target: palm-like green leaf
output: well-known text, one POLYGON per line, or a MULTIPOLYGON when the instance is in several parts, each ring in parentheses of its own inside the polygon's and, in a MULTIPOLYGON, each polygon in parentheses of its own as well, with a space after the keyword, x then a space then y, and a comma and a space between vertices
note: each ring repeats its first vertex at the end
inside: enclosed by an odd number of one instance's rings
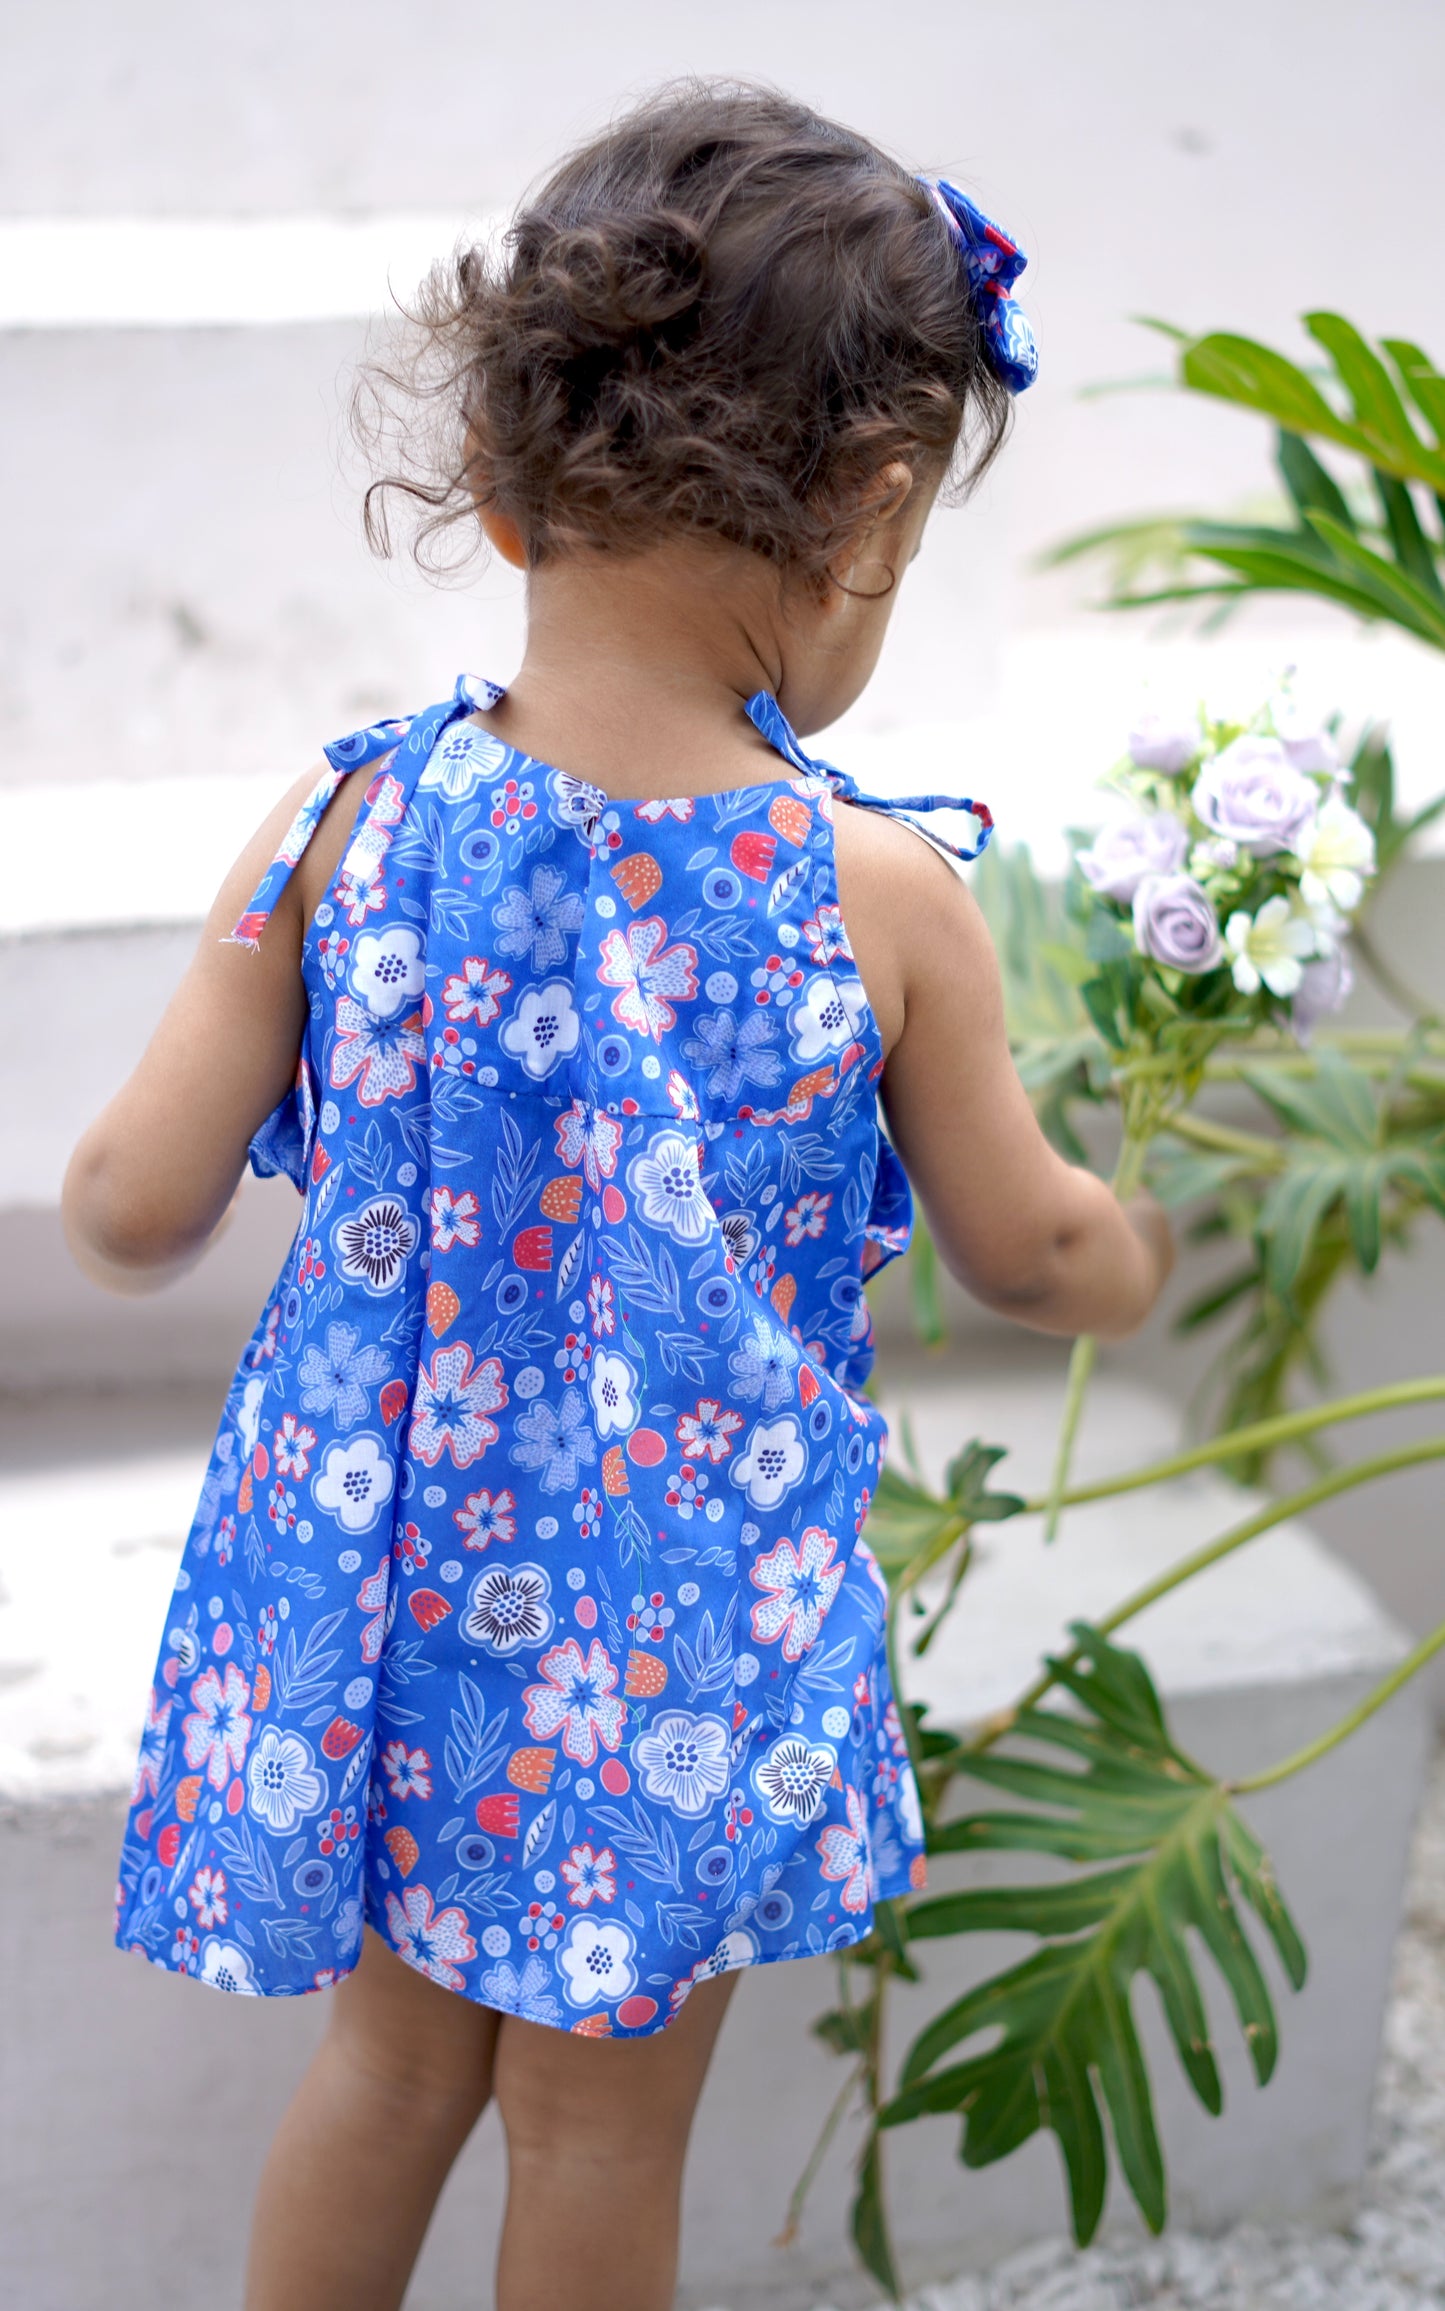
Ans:
POLYGON ((1133 1981, 1142 1972, 1154 1978, 1185 2073, 1205 2108, 1218 2112, 1223 2096, 1190 1941, 1197 1934, 1224 1977, 1261 2084, 1275 2067, 1278 2033, 1268 1988, 1240 1916, 1241 1902, 1257 1912, 1296 1988, 1305 1979, 1305 1954, 1260 1847, 1231 1806, 1227 1790, 1176 1749, 1144 1663, 1079 1623, 1080 1660, 1049 1663, 1083 1714, 1035 1710, 1020 1715, 1017 1735, 1053 1753, 1054 1762, 987 1752, 969 1757, 966 1770, 1035 1810, 974 1815, 934 1834, 935 1851, 1024 1850, 1103 1866, 1072 1882, 945 1894, 911 1905, 905 1916, 910 1940, 1004 1928, 1038 1935, 1037 1952, 961 1997, 922 2032, 905 2061, 899 2091, 880 2113, 879 2124, 893 2127, 925 2113, 957 2112, 964 2120, 960 2154, 969 2166, 991 2165, 1044 2127, 1055 2133, 1065 2159, 1075 2234, 1081 2245, 1092 2237, 1103 2210, 1108 2170, 1104 2110, 1128 2186, 1152 2229, 1163 2227, 1168 2196, 1149 2079, 1132 2012, 1133 1981), (940 2068, 945 2056, 987 2030, 999 2034, 991 2047, 940 2068))
POLYGON ((1264 1198, 1258 1221, 1269 1285, 1279 1295, 1288 1296, 1307 1260, 1321 1224, 1333 1210, 1342 1208, 1357 1261, 1368 1273, 1378 1265, 1392 1194, 1416 1205, 1426 1202, 1445 1210, 1445 1132, 1396 1132, 1387 1105, 1370 1078, 1335 1051, 1321 1050, 1314 1079, 1295 1079, 1262 1067, 1246 1071, 1250 1086, 1294 1135, 1283 1143, 1283 1167, 1264 1198))

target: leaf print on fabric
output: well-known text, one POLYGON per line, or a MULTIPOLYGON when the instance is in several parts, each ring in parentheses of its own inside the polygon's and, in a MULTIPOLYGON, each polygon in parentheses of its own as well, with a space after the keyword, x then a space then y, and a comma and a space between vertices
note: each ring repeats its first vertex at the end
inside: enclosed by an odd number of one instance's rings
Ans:
POLYGON ((578 1641, 571 1637, 544 1654, 537 1664, 542 1682, 524 1688, 524 1713, 527 1727, 540 1742, 561 1734, 565 1754, 581 1765, 590 1766, 597 1757, 599 1743, 613 1752, 619 1748, 627 1716, 626 1702, 615 1693, 619 1672, 599 1639, 592 1639, 585 1659, 578 1641))
POLYGON ((382 932, 364 932, 352 945, 347 977, 351 992, 375 1019, 389 1020, 421 994, 425 980, 425 956, 420 936, 408 926, 393 926, 382 932))
POLYGON ((667 924, 656 916, 632 922, 625 931, 612 929, 602 941, 597 975, 604 984, 621 990, 612 1003, 612 1014, 621 1026, 657 1042, 676 1025, 676 1003, 696 999, 696 949, 683 941, 669 948, 667 924))
POLYGON ((600 1192, 604 1180, 613 1176, 618 1152, 624 1137, 622 1125, 596 1105, 578 1099, 555 1120, 559 1161, 571 1168, 581 1167, 588 1185, 595 1193, 600 1192))
POLYGON ((410 1092, 416 1085, 418 1066, 424 1066, 426 1053, 418 1012, 399 1019, 377 1019, 351 995, 339 997, 336 1007, 336 1038, 332 1051, 329 1080, 334 1089, 357 1085, 357 1097, 364 1106, 375 1106, 410 1092))
POLYGON ((748 1403, 760 1400, 764 1411, 773 1411, 794 1394, 793 1375, 801 1358, 799 1348, 781 1329, 759 1313, 752 1317, 752 1338, 730 1353, 729 1366, 735 1395, 748 1403))
POLYGON ((727 1789, 731 1778, 730 1731, 723 1719, 670 1710, 662 1715, 633 1743, 631 1754, 646 1795, 665 1804, 680 1815, 696 1817, 706 1811, 711 1801, 727 1789))
POLYGON ((499 952, 512 958, 528 958, 532 972, 538 975, 566 961, 569 939, 582 929, 585 909, 581 892, 567 887, 567 877, 560 868, 542 863, 534 866, 528 887, 514 886, 503 892, 492 911, 499 952))
POLYGON ((816 1642, 824 1620, 843 1581, 846 1566, 832 1563, 838 1544, 835 1536, 818 1526, 808 1526, 796 1548, 786 1536, 753 1562, 750 1575, 753 1585, 768 1593, 752 1607, 751 1623, 754 1640, 765 1644, 780 1641, 783 1657, 790 1662, 798 1661, 816 1642))
POLYGON ((501 1657, 542 1644, 551 1633, 555 1618, 548 1600, 551 1584, 546 1570, 535 1564, 506 1565, 499 1563, 478 1573, 471 1584, 468 1609, 461 1622, 462 1636, 501 1657))
POLYGON ((436 1913, 432 1893, 423 1885, 406 1886, 400 1897, 388 1892, 385 1912, 388 1932, 394 1949, 413 1968, 450 1990, 464 1989, 464 1977, 458 1968, 476 1957, 476 1944, 469 1931, 465 1912, 455 1906, 436 1913))
POLYGON ((773 1047, 775 1026, 767 1011, 759 1009, 746 1013, 740 1021, 731 1009, 723 1009, 696 1021, 693 1035, 681 1046, 686 1057, 706 1071, 705 1080, 708 1095, 715 1100, 733 1100, 748 1083, 766 1088, 779 1082, 783 1066, 782 1055, 773 1047))
POLYGON ((502 998, 512 990, 512 975, 492 966, 485 957, 467 956, 462 962, 459 971, 448 976, 442 988, 442 1005, 448 1020, 455 1024, 468 1023, 480 1028, 488 1026, 499 1016, 502 998))
POLYGON ((571 986, 559 978, 526 990, 514 1012, 498 1033, 503 1050, 519 1061, 527 1075, 540 1082, 577 1049, 580 1036, 580 1020, 571 986))
POLYGON ((435 1352, 429 1369, 419 1365, 409 1442, 410 1450, 429 1465, 434 1467, 446 1450, 458 1469, 472 1464, 498 1439, 499 1429, 489 1416, 507 1405, 508 1393, 499 1358, 489 1356, 474 1367, 471 1348, 461 1342, 435 1352))
POLYGON ((626 1175, 645 1221, 668 1232, 682 1243, 700 1243, 715 1226, 716 1216, 700 1180, 698 1142, 678 1131, 665 1130, 654 1135, 645 1152, 633 1157, 626 1175))
POLYGON ((511 1460, 520 1467, 537 1472, 541 1489, 550 1493, 575 1487, 583 1467, 590 1467, 598 1457, 598 1444, 580 1395, 569 1391, 555 1409, 539 1397, 514 1421, 515 1439, 511 1448, 511 1460))
POLYGON ((807 1453, 796 1417, 786 1413, 771 1421, 758 1421, 749 1434, 744 1450, 733 1459, 730 1470, 731 1482, 744 1489, 751 1507, 770 1510, 802 1479, 807 1465, 807 1453))
POLYGON ((372 1199, 336 1224, 332 1239, 342 1277, 362 1282, 367 1290, 379 1297, 391 1291, 400 1283, 421 1232, 402 1201, 390 1195, 372 1199))

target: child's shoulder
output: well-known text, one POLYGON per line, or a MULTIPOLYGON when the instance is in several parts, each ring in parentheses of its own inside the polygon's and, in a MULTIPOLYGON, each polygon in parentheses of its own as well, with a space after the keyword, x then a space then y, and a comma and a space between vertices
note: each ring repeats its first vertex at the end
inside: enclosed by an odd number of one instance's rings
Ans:
POLYGON ((988 948, 988 936, 975 901, 955 864, 918 830, 885 812, 838 798, 835 805, 835 850, 840 907, 846 932, 887 1052, 902 1032, 907 991, 923 971, 955 967, 968 975, 980 941, 988 948))

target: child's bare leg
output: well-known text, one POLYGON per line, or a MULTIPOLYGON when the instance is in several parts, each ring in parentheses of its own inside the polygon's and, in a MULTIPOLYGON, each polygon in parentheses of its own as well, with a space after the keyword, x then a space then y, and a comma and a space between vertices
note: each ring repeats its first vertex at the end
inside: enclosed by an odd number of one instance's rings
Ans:
POLYGON ((715 2040, 736 1975, 700 1983, 670 2026, 644 2040, 614 2041, 575 2035, 508 2017, 502 2023, 494 2067, 495 2094, 508 2135, 509 2199, 498 2264, 497 2311, 554 2311, 562 2300, 585 2301, 587 2311, 669 2311, 674 2299, 682 2170, 691 2123, 715 2040))
POLYGON ((368 1927, 358 1967, 333 1991, 329 2030, 281 2121, 264 2169, 255 2204, 245 2298, 246 2311, 397 2311, 434 2206, 450 2168, 488 2099, 500 2015, 432 1982, 404 1962, 368 1927))

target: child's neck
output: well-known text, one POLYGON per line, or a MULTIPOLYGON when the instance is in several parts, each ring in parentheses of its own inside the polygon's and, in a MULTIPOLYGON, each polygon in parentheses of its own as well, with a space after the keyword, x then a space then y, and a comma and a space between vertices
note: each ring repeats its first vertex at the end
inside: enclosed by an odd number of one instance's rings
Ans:
POLYGON ((778 770, 777 758, 740 711, 754 691, 779 687, 781 608, 775 575, 752 555, 688 544, 633 555, 579 556, 544 564, 528 577, 528 638, 521 668, 500 705, 478 718, 501 739, 617 793, 641 798, 725 788, 778 770))

